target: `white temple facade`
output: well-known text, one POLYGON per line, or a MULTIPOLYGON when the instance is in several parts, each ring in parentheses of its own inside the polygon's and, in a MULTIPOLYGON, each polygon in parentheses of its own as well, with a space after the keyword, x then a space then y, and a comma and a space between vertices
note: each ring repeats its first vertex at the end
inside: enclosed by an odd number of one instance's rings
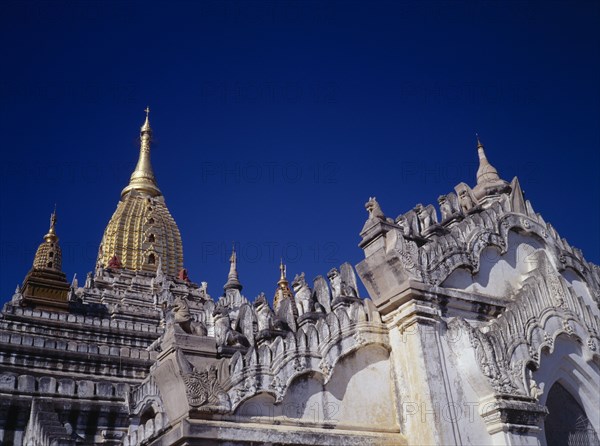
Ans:
POLYGON ((35 257, 33 267, 0 314, 0 444, 36 446, 75 445, 521 445, 599 445, 600 430, 600 268, 586 261, 525 199, 517 178, 505 182, 487 159, 482 144, 478 143, 480 165, 473 188, 463 182, 438 199, 439 207, 419 205, 394 219, 386 216, 374 197, 366 203, 367 219, 360 233, 364 259, 356 266, 345 263, 309 281, 302 272, 289 282, 283 263, 272 306, 263 293, 251 301, 243 295, 235 251, 221 296, 213 300, 205 283, 191 283, 183 266, 183 250, 178 228, 157 185, 150 163, 151 130, 148 117, 141 130, 140 159, 103 236, 96 267, 82 285, 67 282, 62 272, 56 214, 35 257), (369 296, 359 296, 357 280, 362 280, 369 296))

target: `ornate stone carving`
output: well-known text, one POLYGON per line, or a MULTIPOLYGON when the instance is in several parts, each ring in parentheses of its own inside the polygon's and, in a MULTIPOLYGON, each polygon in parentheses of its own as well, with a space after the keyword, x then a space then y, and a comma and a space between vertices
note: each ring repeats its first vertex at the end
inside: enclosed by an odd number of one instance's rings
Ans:
POLYGON ((217 345, 237 347, 244 347, 246 348, 250 346, 248 339, 240 332, 232 328, 231 321, 229 314, 229 309, 221 305, 217 305, 213 313, 215 330, 215 334, 217 345))
POLYGON ((593 350, 589 343, 596 343, 592 340, 600 325, 600 319, 584 304, 582 299, 576 298, 550 266, 550 262, 542 251, 535 255, 537 268, 529 272, 521 289, 517 292, 512 304, 507 307, 501 317, 493 320, 481 328, 476 328, 464 321, 456 320, 458 324, 469 333, 471 342, 483 374, 488 377, 493 388, 499 393, 534 396, 532 390, 539 398, 539 391, 531 388, 525 389, 521 383, 526 382, 529 377, 524 376, 526 363, 531 362, 539 366, 540 357, 539 352, 544 344, 553 349, 554 339, 561 331, 571 336, 576 336, 574 325, 586 330, 590 336, 587 346, 593 350), (559 327, 548 321, 556 320, 556 316, 563 320, 559 327), (559 307, 555 298, 562 295, 559 307), (512 376, 508 376, 503 370, 510 370, 512 376))
POLYGON ((534 379, 530 379, 530 385, 529 390, 530 396, 536 400, 539 400, 540 397, 543 393, 543 391, 534 379))
POLYGON ((326 280, 321 276, 317 276, 314 281, 313 286, 313 299, 317 301, 324 310, 326 312, 331 311, 331 299, 332 301, 331 291, 328 285, 326 280))
POLYGON ((425 207, 421 204, 417 204, 414 210, 417 216, 419 223, 421 233, 428 231, 433 225, 437 225, 437 215, 435 209, 431 204, 425 207))
POLYGON ((271 330, 273 326, 274 313, 269 306, 265 294, 261 293, 255 300, 254 305, 257 317, 258 327, 258 331, 259 333, 266 330, 271 330))
POLYGON ((339 298, 342 294, 342 284, 341 277, 337 269, 338 268, 333 268, 326 274, 330 282, 333 300, 339 298))
POLYGON ((286 386, 285 385, 278 376, 275 376, 271 382, 269 386, 269 388, 273 390, 275 392, 276 396, 276 401, 279 402, 282 400, 284 395, 286 386))
POLYGON ((455 193, 450 193, 445 195, 440 195, 438 198, 438 203, 440 208, 441 216, 441 222, 443 225, 448 224, 457 219, 461 218, 461 214, 460 205, 457 197, 455 193))
POLYGON ((192 318, 187 299, 178 295, 173 301, 172 310, 174 323, 178 325, 185 333, 203 336, 207 335, 208 331, 206 327, 202 322, 194 321, 192 318))
POLYGON ((199 410, 215 412, 224 412, 230 410, 229 398, 227 394, 223 389, 220 383, 219 375, 216 367, 213 364, 204 370, 196 370, 183 355, 178 349, 177 354, 177 359, 181 368, 181 375, 186 387, 186 393, 189 405, 199 410))
POLYGON ((199 289, 199 297, 200 295, 201 299, 208 300, 212 300, 211 296, 209 295, 207 290, 208 284, 207 282, 201 282, 201 285, 199 289))
POLYGON ((370 197, 368 201, 365 205, 366 210, 369 212, 369 220, 374 219, 385 220, 385 216, 382 211, 380 206, 375 197, 370 197))
POLYGON ((295 295, 295 299, 299 316, 302 316, 303 314, 315 311, 315 302, 313 299, 312 291, 305 281, 305 275, 303 271, 300 275, 296 275, 292 283, 292 287, 295 295))
POLYGON ((507 362, 502 357, 498 357, 493 338, 488 335, 477 328, 473 327, 464 320, 459 320, 462 327, 469 335, 470 342, 475 351, 475 355, 483 373, 489 379, 492 386, 496 392, 504 394, 513 394, 518 393, 517 387, 507 372, 510 368, 507 362))
POLYGON ((474 198, 471 193, 470 188, 463 183, 461 183, 457 188, 458 199, 460 206, 460 210, 463 214, 467 214, 476 209, 476 203, 474 198))

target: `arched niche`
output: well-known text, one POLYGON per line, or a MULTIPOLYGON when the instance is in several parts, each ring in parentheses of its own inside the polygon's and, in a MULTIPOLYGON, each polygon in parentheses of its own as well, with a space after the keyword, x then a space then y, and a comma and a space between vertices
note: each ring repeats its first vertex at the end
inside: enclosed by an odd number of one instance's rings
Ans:
MULTIPOLYGON (((550 413, 544 422, 545 444, 561 444, 566 445, 570 443, 553 443, 553 438, 547 436, 556 434, 550 424, 562 423, 570 429, 573 427, 573 421, 567 411, 577 414, 574 421, 580 420, 580 428, 584 423, 591 428, 596 436, 600 438, 600 408, 598 404, 600 393, 600 371, 597 355, 592 359, 584 359, 583 348, 579 340, 574 337, 563 334, 556 338, 552 349, 544 349, 541 356, 540 367, 534 374, 534 378, 543 391, 539 402, 547 407, 550 413), (568 397, 570 404, 565 403, 568 397), (564 403, 561 407, 561 398, 564 403)), ((583 427, 577 431, 581 434, 583 427)))
POLYGON ((544 431, 546 440, 548 446, 562 446, 566 445, 573 446, 597 446, 599 443, 598 438, 585 411, 579 403, 561 383, 557 381, 552 386, 549 392, 546 401, 546 406, 549 412, 546 418, 544 431))

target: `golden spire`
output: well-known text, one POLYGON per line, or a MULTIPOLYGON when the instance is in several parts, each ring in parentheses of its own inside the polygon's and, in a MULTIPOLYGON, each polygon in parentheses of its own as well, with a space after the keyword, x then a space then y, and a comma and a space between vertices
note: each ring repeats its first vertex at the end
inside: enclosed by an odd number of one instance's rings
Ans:
POLYGON ((284 282, 287 283, 286 274, 286 268, 284 264, 282 258, 280 261, 280 268, 279 266, 280 272, 280 279, 278 283, 278 285, 284 283, 284 282))
POLYGON ((285 298, 289 298, 293 299, 293 294, 289 286, 289 283, 286 277, 286 268, 281 258, 280 267, 280 278, 277 284, 277 288, 275 292, 274 299, 274 309, 278 309, 280 304, 285 298))
POLYGON ((227 282, 224 286, 224 290, 233 289, 241 290, 243 288, 241 284, 238 279, 237 266, 237 257, 235 249, 235 243, 232 248, 232 253, 230 259, 230 269, 227 282))
POLYGON ((62 256, 61 249, 58 243, 59 239, 56 233, 56 224, 57 220, 56 215, 56 206, 50 217, 50 226, 48 232, 43 236, 44 240, 39 246, 34 258, 33 267, 38 270, 47 269, 58 271, 61 272, 62 256))
POLYGON ((157 185, 151 164, 150 157, 150 152, 152 136, 152 130, 149 121, 149 114, 150 110, 148 106, 145 110, 146 114, 146 119, 140 130, 140 138, 141 142, 139 158, 134 171, 131 176, 130 181, 128 186, 124 188, 121 194, 122 199, 128 193, 135 190, 147 193, 153 197, 162 195, 157 185))

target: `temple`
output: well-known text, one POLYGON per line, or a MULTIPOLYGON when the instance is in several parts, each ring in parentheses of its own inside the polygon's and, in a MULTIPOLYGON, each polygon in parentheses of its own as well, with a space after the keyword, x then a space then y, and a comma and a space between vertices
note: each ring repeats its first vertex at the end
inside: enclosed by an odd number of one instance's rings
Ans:
POLYGON ((150 158, 152 135, 148 111, 140 133, 140 158, 102 237, 96 264, 81 286, 76 279, 69 284, 62 270, 57 211, 52 214, 49 228, 33 260, 33 266, 0 314, 0 444, 36 446, 99 445, 434 445, 531 445, 548 444, 599 445, 600 432, 600 267, 586 261, 581 251, 569 245, 524 197, 518 178, 506 182, 492 165, 478 137, 475 151, 480 160, 473 187, 463 182, 438 198, 438 206, 420 204, 392 219, 373 197, 367 201, 364 226, 356 225, 365 259, 356 265, 345 263, 308 281, 303 272, 289 276, 282 260, 278 282, 264 285, 275 292, 272 307, 263 292, 251 301, 242 294, 243 269, 233 249, 226 283, 216 299, 208 295, 208 283, 193 283, 184 268, 181 235, 156 181, 150 158), (359 295, 358 279, 365 285, 368 296, 359 295))

